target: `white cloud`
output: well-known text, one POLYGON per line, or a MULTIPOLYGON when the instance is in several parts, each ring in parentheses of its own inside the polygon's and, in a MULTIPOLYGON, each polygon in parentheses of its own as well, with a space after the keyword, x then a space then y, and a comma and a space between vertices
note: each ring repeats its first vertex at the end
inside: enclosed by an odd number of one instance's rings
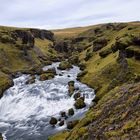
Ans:
POLYGON ((82 26, 92 24, 96 24, 106 22, 116 22, 125 21, 140 20, 140 12, 139 8, 140 2, 139 0, 90 0, 57 0, 26 0, 22 1, 18 0, 0 0, 1 5, 0 6, 1 11, 0 14, 0 24, 3 25, 13 26, 24 27, 36 27, 49 29, 52 28, 61 28, 77 26, 82 26))

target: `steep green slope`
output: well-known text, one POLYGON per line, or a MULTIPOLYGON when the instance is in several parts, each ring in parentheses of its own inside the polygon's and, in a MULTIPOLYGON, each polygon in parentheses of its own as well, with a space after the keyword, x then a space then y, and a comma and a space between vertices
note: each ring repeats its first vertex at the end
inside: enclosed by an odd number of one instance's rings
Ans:
MULTIPOLYGON (((65 45, 62 47, 67 47, 68 52, 70 56, 69 61, 75 64, 80 66, 83 71, 78 75, 78 80, 89 85, 90 87, 94 88, 96 93, 96 97, 94 100, 94 105, 91 109, 87 114, 85 118, 83 118, 73 130, 71 130, 69 135, 66 134, 64 138, 64 132, 62 140, 65 139, 71 140, 73 139, 77 140, 86 139, 118 139, 129 139, 131 138, 136 139, 140 138, 139 133, 139 117, 140 113, 138 110, 140 103, 139 95, 140 91, 139 89, 140 83, 138 83, 140 80, 140 23, 116 23, 112 24, 107 24, 95 26, 92 27, 74 37, 67 37, 62 40, 62 38, 57 32, 57 42, 65 42, 65 45)), ((51 140, 56 139, 53 136, 51 140)), ((59 138, 61 135, 59 133, 59 138)))
POLYGON ((58 55, 54 49, 52 48, 53 40, 53 33, 49 31, 45 30, 33 29, 23 29, 19 28, 5 27, 1 26, 0 29, 0 96, 2 96, 3 91, 7 88, 12 85, 12 81, 11 79, 17 72, 32 73, 39 69, 44 65, 46 65, 54 61, 58 60, 58 55))

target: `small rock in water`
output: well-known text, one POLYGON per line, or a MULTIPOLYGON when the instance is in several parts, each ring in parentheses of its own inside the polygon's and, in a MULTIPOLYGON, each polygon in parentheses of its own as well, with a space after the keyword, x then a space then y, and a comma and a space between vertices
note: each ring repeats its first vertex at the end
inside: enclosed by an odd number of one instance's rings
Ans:
POLYGON ((86 105, 83 99, 84 98, 80 98, 78 99, 77 99, 74 105, 76 109, 81 109, 85 107, 86 105))
POLYGON ((64 124, 64 120, 62 120, 61 122, 60 120, 59 126, 63 126, 64 124))
POLYGON ((35 76, 31 76, 31 78, 25 82, 27 83, 25 84, 31 84, 35 83, 35 76))
POLYGON ((73 116, 74 114, 74 109, 72 108, 68 110, 68 114, 69 116, 73 116))
POLYGON ((53 126, 55 126, 57 123, 57 119, 54 117, 53 116, 50 120, 50 124, 53 126))
POLYGON ((61 117, 66 117, 66 112, 62 111, 63 112, 60 112, 61 117))
POLYGON ((69 96, 72 96, 74 92, 75 88, 74 84, 76 83, 74 81, 70 81, 69 80, 68 85, 69 96))
POLYGON ((73 97, 74 97, 75 101, 76 100, 81 97, 81 93, 79 92, 77 93, 75 93, 73 97))

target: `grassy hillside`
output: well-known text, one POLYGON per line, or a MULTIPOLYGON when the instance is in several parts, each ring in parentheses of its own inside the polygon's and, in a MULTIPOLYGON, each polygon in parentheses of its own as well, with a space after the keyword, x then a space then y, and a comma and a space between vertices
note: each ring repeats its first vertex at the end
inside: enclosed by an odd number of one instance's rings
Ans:
POLYGON ((40 68, 44 65, 46 65, 58 59, 58 56, 56 52, 52 47, 53 41, 53 33, 52 33, 48 31, 36 29, 25 29, 1 26, 0 29, 0 95, 2 95, 3 91, 7 88, 12 85, 12 81, 11 78, 18 72, 30 72, 36 70, 40 68), (31 38, 32 34, 34 35, 34 45, 32 46, 30 38, 31 38), (27 43, 23 43, 23 38, 24 40, 27 43))
MULTIPOLYGON (((89 85, 91 87, 95 89, 96 93, 96 97, 94 101, 94 105, 91 110, 87 113, 86 117, 80 121, 76 127, 72 130, 71 130, 69 135, 66 134, 64 138, 64 132, 62 140, 65 139, 71 140, 73 139, 77 140, 88 139, 127 139, 131 138, 136 139, 140 138, 139 133, 139 119, 140 112, 138 111, 140 98, 139 98, 140 88, 139 90, 140 82, 139 84, 140 78, 140 22, 133 22, 131 23, 120 23, 106 24, 94 26, 91 26, 85 30, 77 33, 77 29, 75 32, 75 36, 68 36, 66 31, 71 32, 70 29, 62 31, 63 32, 63 41, 67 43, 67 47, 74 50, 70 53, 69 52, 70 57, 69 61, 76 64, 80 66, 83 71, 78 75, 78 80, 89 85), (76 61, 71 61, 73 57, 75 60, 79 59, 76 61)), ((62 41, 62 33, 54 32, 55 35, 58 41, 61 39, 62 41)), ((56 139, 53 136, 51 140, 56 139)), ((73 35, 75 30, 72 29, 73 35)), ((59 133, 59 138, 61 135, 59 133)))
POLYGON ((30 73, 34 73, 40 69, 44 65, 50 64, 53 61, 62 61, 65 57, 71 63, 79 66, 82 72, 78 74, 77 79, 95 89, 96 97, 93 101, 94 104, 83 119, 71 130, 60 133, 50 138, 50 140, 64 140, 109 139, 140 139, 140 116, 139 106, 140 104, 140 56, 140 22, 132 22, 130 23, 115 23, 103 24, 92 26, 66 29, 62 30, 54 30, 51 32, 45 30, 33 29, 27 29, 0 27, 0 95, 2 96, 3 91, 13 84, 12 82, 12 78, 17 72, 30 73))

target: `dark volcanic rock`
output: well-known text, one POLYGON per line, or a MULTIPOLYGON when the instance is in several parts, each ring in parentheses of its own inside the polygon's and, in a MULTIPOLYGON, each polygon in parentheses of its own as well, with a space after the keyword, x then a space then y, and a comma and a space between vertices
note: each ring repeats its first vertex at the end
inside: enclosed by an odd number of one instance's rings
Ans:
POLYGON ((50 123, 53 127, 54 126, 57 124, 57 119, 53 117, 50 119, 50 123))
POLYGON ((32 29, 30 29, 31 33, 33 34, 35 38, 46 39, 53 41, 54 39, 53 38, 54 34, 50 31, 46 30, 32 29))
POLYGON ((101 49, 107 45, 108 41, 107 39, 103 38, 100 38, 96 39, 93 43, 93 51, 97 51, 101 49))
POLYGON ((85 107, 86 105, 83 99, 82 98, 78 98, 80 99, 77 99, 74 105, 76 109, 81 109, 85 107))
POLYGON ((64 120, 63 120, 59 122, 59 126, 63 126, 64 124, 64 120))
POLYGON ((59 52, 64 52, 68 53, 68 43, 64 41, 57 41, 59 42, 54 42, 54 49, 59 52))
POLYGON ((72 108, 68 110, 68 114, 69 116, 73 116, 74 114, 74 109, 72 108))

